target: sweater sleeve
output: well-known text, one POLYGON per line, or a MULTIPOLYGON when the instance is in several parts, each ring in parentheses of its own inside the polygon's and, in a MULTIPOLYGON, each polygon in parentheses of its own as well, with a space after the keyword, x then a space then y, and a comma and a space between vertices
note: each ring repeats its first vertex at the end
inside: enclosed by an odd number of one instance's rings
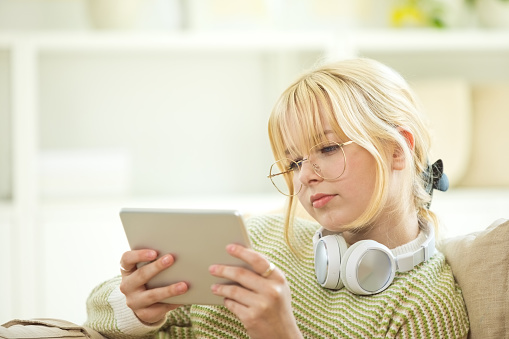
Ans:
POLYGON ((92 328, 108 338, 151 338, 159 332, 165 332, 166 336, 173 337, 187 337, 187 332, 191 332, 189 316, 189 307, 180 307, 168 313, 166 319, 154 324, 148 325, 140 321, 134 313, 126 304, 126 300, 124 295, 119 288, 121 277, 116 277, 97 286, 91 293, 87 301, 87 313, 88 317, 85 326, 92 328))

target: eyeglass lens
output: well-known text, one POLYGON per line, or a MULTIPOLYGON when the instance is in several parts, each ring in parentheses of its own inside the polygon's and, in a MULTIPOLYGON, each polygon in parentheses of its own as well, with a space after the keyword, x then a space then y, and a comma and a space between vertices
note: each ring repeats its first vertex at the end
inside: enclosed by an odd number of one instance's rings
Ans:
POLYGON ((271 166, 269 176, 277 190, 283 194, 288 195, 295 195, 299 193, 301 185, 296 179, 295 182, 298 183, 292 192, 290 188, 293 187, 293 176, 300 175, 303 168, 307 163, 317 175, 326 180, 334 180, 340 177, 344 172, 346 165, 346 157, 342 145, 331 141, 327 141, 316 145, 310 149, 308 158, 294 160, 286 158, 280 160, 276 162, 271 166))

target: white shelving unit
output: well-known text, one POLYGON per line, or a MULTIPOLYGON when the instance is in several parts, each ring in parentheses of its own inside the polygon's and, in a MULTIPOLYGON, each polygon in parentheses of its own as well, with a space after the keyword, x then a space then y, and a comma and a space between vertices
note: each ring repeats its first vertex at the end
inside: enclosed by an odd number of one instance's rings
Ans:
MULTIPOLYGON (((268 84, 274 88, 284 86, 277 81, 292 76, 300 66, 299 55, 320 54, 329 49, 334 40, 329 36, 274 34, 231 35, 185 34, 78 34, 53 33, 49 34, 0 34, 0 50, 9 56, 8 71, 11 85, 10 112, 12 127, 11 149, 12 199, 2 203, 0 214, 0 234, 2 253, 8 260, 9 279, 4 279, 0 294, 3 306, 0 315, 1 321, 16 317, 30 317, 51 316, 64 318, 79 322, 84 320, 84 300, 93 285, 115 272, 118 265, 105 262, 104 256, 118 262, 119 255, 126 247, 116 213, 124 204, 193 207, 206 205, 207 198, 196 199, 154 198, 147 200, 130 196, 99 199, 78 198, 73 204, 65 198, 49 200, 41 197, 40 153, 47 150, 43 133, 46 123, 42 109, 44 102, 45 65, 62 56, 79 59, 83 55, 106 57, 110 65, 131 58, 148 58, 148 63, 154 55, 169 59, 161 64, 178 73, 179 64, 174 65, 174 56, 178 60, 188 56, 206 59, 211 56, 215 61, 231 53, 247 61, 231 67, 235 69, 242 68, 242 63, 267 66, 270 73, 254 81, 271 80, 268 84), (65 307, 60 308, 62 291, 68 296, 65 307), (109 273, 101 278, 97 278, 106 267, 109 273), (97 267, 97 262, 105 265, 97 267), (118 240, 112 245, 112 239, 118 240)), ((208 198, 224 208, 230 203, 238 209, 245 205, 266 207, 267 197, 232 198, 228 192, 218 192, 217 196, 208 198)), ((255 109, 245 109, 251 113, 270 109, 266 102, 260 102, 255 109)), ((263 99, 267 90, 263 89, 254 94, 263 99)), ((191 149, 201 145, 187 141, 191 149)), ((225 115, 236 113, 227 106, 225 115)), ((220 60, 212 64, 227 68, 220 60)), ((65 140, 56 147, 67 147, 65 140)), ((254 150, 255 157, 259 158, 260 150, 254 150)), ((101 81, 101 74, 96 74, 96 81, 101 81)))
POLYGON ((502 30, 423 30, 385 31, 362 31, 352 37, 352 54, 372 57, 389 65, 400 71, 408 80, 427 78, 462 78, 473 83, 482 83, 494 81, 507 81, 509 77, 509 32, 502 30))
MULTIPOLYGON (((60 257, 46 250, 60 242, 63 247, 72 251, 69 241, 78 241, 73 235, 71 240, 60 233, 67 229, 65 223, 76 215, 80 220, 78 227, 96 227, 89 232, 93 232, 109 223, 118 222, 114 217, 118 207, 125 203, 178 204, 174 194, 169 201, 162 199, 143 200, 141 196, 93 201, 82 199, 75 203, 59 200, 48 200, 41 198, 39 163, 43 143, 52 144, 42 139, 40 127, 49 125, 41 115, 41 105, 46 104, 43 94, 52 92, 40 86, 46 83, 44 77, 51 76, 52 65, 62 61, 60 57, 65 56, 65 60, 108 55, 119 60, 157 56, 167 59, 167 67, 179 68, 172 58, 178 61, 190 57, 198 57, 206 60, 208 56, 233 54, 246 59, 245 65, 257 65, 261 69, 248 72, 249 76, 255 77, 255 86, 260 86, 254 93, 254 99, 245 106, 258 105, 253 108, 245 107, 253 124, 263 126, 267 116, 256 116, 259 111, 268 112, 277 93, 304 67, 310 66, 317 57, 334 58, 361 55, 385 59, 397 69, 400 61, 403 72, 412 77, 422 76, 421 70, 415 69, 425 56, 431 64, 440 59, 452 61, 461 56, 467 57, 467 62, 459 62, 465 73, 476 81, 486 79, 472 72, 476 62, 481 62, 487 77, 509 80, 509 31, 452 31, 418 30, 402 31, 382 30, 377 31, 355 31, 338 34, 324 33, 272 32, 232 34, 220 33, 124 34, 96 33, 54 33, 38 34, 22 33, 0 33, 0 52, 9 55, 8 72, 11 86, 10 111, 12 139, 11 148, 12 198, 0 204, 0 254, 10 259, 5 269, 11 279, 3 279, 0 294, 3 306, 0 312, 0 322, 15 317, 64 317, 75 322, 84 321, 84 298, 94 280, 97 284, 111 268, 106 263, 103 271, 98 270, 96 264, 106 256, 115 258, 112 266, 116 265, 117 252, 126 244, 122 243, 105 248, 109 241, 103 238, 118 236, 118 231, 104 231, 92 252, 93 261, 85 262, 88 256, 82 253, 59 253, 68 260, 51 266, 60 257), (74 285, 77 296, 73 305, 71 301, 60 314, 52 313, 57 307, 58 288, 52 274, 70 280, 62 282, 62 286, 73 285, 72 275, 91 275, 74 285), (96 218, 86 224, 89 209, 93 209, 96 218), (495 64, 487 65, 482 61, 485 56, 495 64)), ((279 200, 267 196, 264 191, 254 189, 255 183, 244 191, 254 194, 244 200, 232 198, 234 191, 218 192, 225 195, 224 202, 260 208, 279 200)), ((253 163, 269 161, 269 149, 255 150, 250 143, 249 148, 254 155, 253 163)), ((94 236, 80 231, 81 237, 76 247, 86 251, 85 241, 94 241, 94 236)), ((183 89, 192 94, 207 90, 196 80, 196 87, 183 89)), ((225 116, 236 116, 238 106, 229 107, 225 102, 225 116)), ((437 65, 435 75, 444 75, 448 66, 437 65)), ((221 81, 230 81, 226 74, 222 80, 218 75, 217 85, 222 86, 221 81)), ((231 67, 231 72, 237 72, 244 64, 231 67)), ((180 204, 193 204, 191 200, 180 200, 180 204)), ((252 138, 256 143, 265 136, 257 136, 252 138)))
POLYGON ((433 30, 412 29, 408 30, 393 30, 361 31, 351 35, 355 49, 359 51, 372 52, 385 52, 393 54, 412 52, 432 52, 437 54, 447 52, 478 52, 485 53, 493 51, 503 53, 509 53, 509 34, 507 31, 487 30, 433 30))

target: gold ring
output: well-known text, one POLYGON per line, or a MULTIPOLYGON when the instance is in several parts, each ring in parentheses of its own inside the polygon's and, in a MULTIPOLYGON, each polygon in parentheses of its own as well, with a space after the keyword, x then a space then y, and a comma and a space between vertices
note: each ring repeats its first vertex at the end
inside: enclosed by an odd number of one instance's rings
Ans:
POLYGON ((260 275, 264 278, 268 278, 274 270, 275 269, 275 265, 271 262, 269 262, 269 267, 260 275))
POLYGON ((120 263, 119 267, 120 265, 120 270, 123 272, 129 273, 133 271, 135 269, 129 270, 125 269, 120 263))

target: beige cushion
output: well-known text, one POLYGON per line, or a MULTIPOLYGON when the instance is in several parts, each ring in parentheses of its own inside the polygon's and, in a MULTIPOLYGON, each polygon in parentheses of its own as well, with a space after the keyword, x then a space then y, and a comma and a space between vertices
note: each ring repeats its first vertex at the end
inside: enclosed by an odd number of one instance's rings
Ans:
POLYGON ((509 332, 509 221, 501 218, 483 231, 453 238, 442 241, 439 248, 444 253, 456 279, 463 292, 464 299, 466 304, 470 322, 470 329, 469 338, 505 338, 509 332))

